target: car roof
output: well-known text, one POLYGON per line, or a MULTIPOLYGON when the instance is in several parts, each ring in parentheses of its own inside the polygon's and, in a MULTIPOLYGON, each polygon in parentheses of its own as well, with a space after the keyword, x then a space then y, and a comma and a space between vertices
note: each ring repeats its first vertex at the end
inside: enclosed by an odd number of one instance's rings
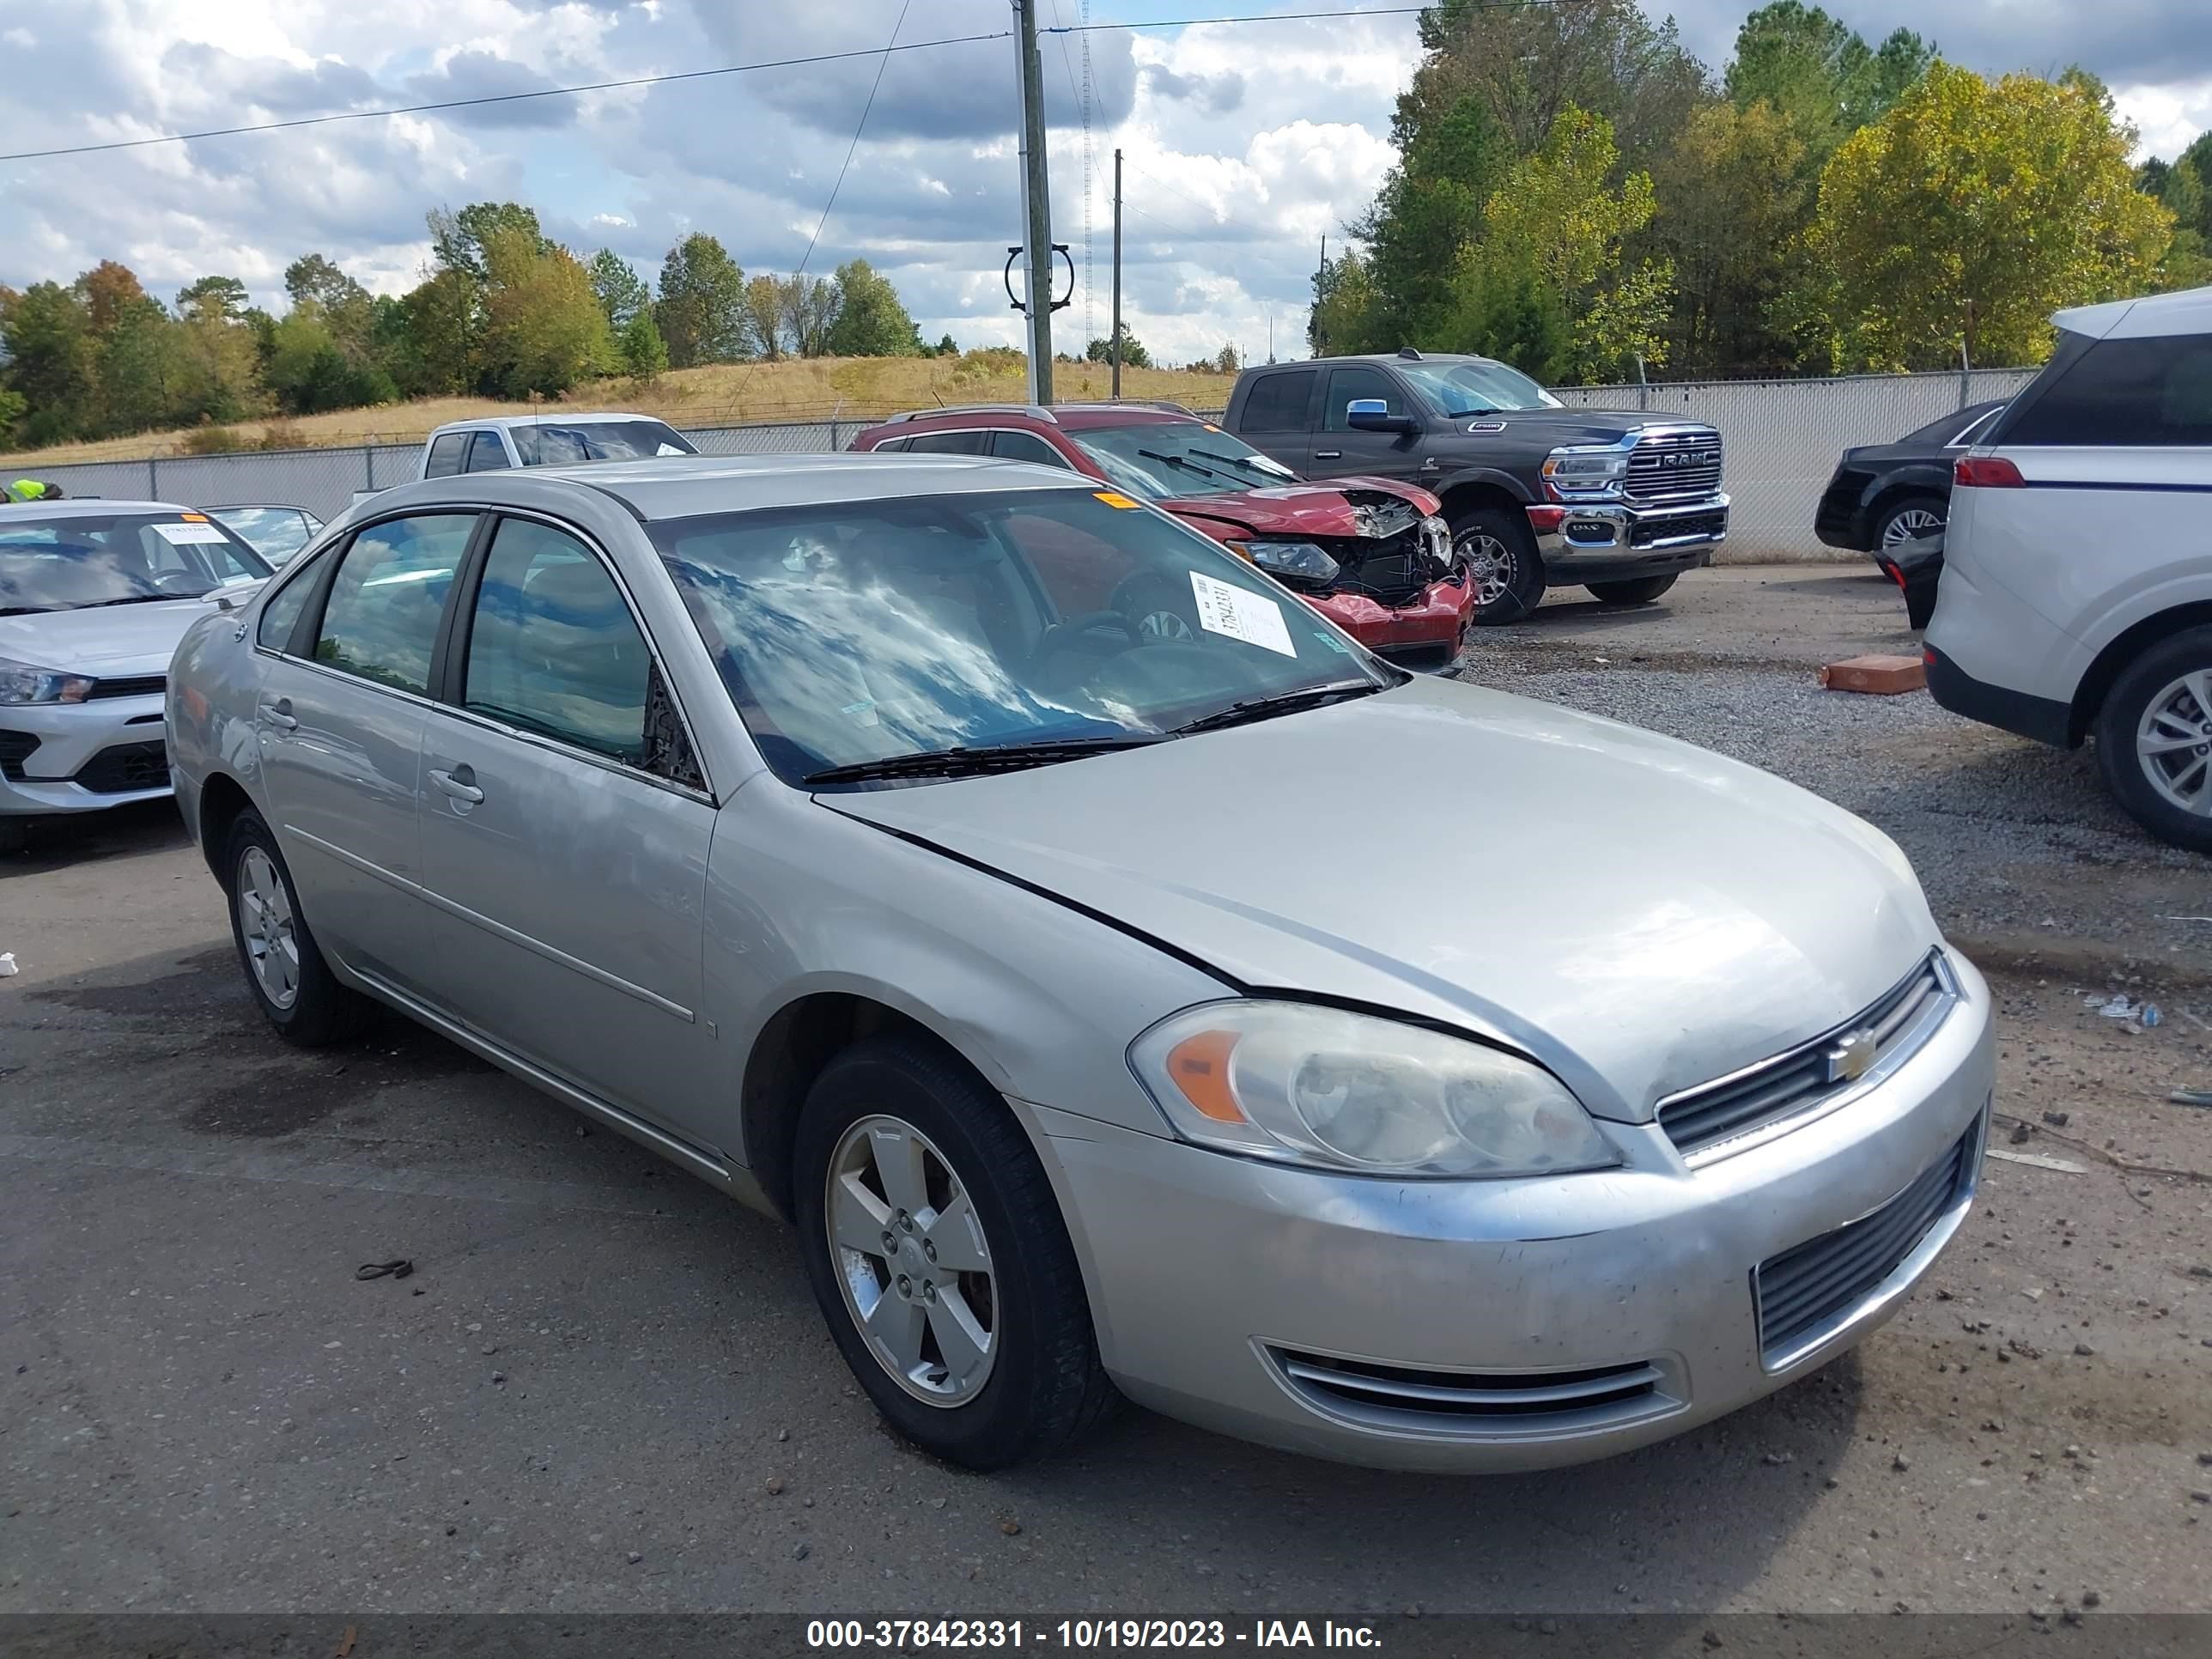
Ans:
POLYGON ((869 434, 996 427, 1042 432, 1055 428, 1079 430, 1141 424, 1202 423, 1202 417, 1189 410, 1167 408, 1149 403, 1060 404, 1049 407, 1009 404, 979 404, 911 411, 889 417, 866 428, 869 434))
POLYGON ((40 500, 26 502, 0 504, 0 525, 24 520, 46 520, 71 517, 102 517, 122 514, 180 514, 207 511, 172 503, 88 496, 64 496, 58 500, 40 500))
POLYGON ((2054 313, 2052 320, 2062 330, 2098 339, 2154 337, 2212 333, 2212 286, 2061 310, 2054 313))
POLYGON ((310 511, 295 503, 271 501, 252 501, 222 503, 206 507, 198 510, 210 514, 229 511, 266 510, 291 511, 307 513, 310 511))
POLYGON ((376 513, 453 499, 495 502, 505 495, 522 495, 544 484, 584 486, 618 501, 635 517, 647 522, 732 512, 923 495, 1099 488, 1096 480, 1059 468, 985 457, 872 452, 826 452, 794 454, 714 457, 687 456, 481 472, 404 484, 378 495, 376 513))
POLYGON ((1336 366, 1347 364, 1403 365, 1415 362, 1461 363, 1510 367, 1500 361, 1475 354, 1434 352, 1425 352, 1409 357, 1401 353, 1376 353, 1340 357, 1313 358, 1297 364, 1275 366, 1307 368, 1336 366))
POLYGON ((533 415, 509 415, 471 417, 443 423, 429 434, 430 440, 451 431, 515 428, 539 425, 572 426, 579 424, 647 421, 668 424, 661 416, 631 411, 572 411, 564 410, 533 415))

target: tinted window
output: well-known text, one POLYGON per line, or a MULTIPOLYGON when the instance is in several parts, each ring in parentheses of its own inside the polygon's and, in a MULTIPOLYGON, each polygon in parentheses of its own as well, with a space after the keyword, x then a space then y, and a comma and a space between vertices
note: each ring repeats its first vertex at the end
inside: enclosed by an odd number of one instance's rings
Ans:
POLYGON ((473 434, 467 460, 467 470, 471 472, 506 469, 510 465, 498 433, 489 430, 480 430, 473 434))
POLYGON ((346 550, 335 574, 313 652, 316 661, 382 684, 419 693, 428 690, 430 659, 445 600, 476 522, 473 514, 437 514, 386 521, 362 530, 346 550))
POLYGON ((1243 429, 1258 432, 1302 432, 1307 430, 1307 410, 1316 374, 1310 369, 1261 376, 1249 391, 1240 424, 1243 429))
POLYGON ((950 431, 920 434, 908 441, 906 447, 913 453, 978 454, 986 453, 986 441, 990 434, 974 431, 950 431))
POLYGON ((646 759, 646 715, 653 665, 650 653, 613 577, 590 549, 565 532, 527 520, 507 520, 496 530, 478 591, 466 658, 464 707, 520 728, 542 733, 633 765, 646 759))
POLYGON ((544 421, 507 428, 524 466, 574 465, 605 459, 628 459, 697 453, 696 447, 663 422, 643 419, 580 423, 544 421))
POLYGON ((296 622, 305 607, 317 580, 310 568, 287 582, 263 607, 255 635, 259 646, 273 650, 289 652, 296 622))
POLYGON ((463 432, 446 434, 436 438, 432 442, 423 476, 427 478, 453 476, 463 471, 464 458, 471 434, 463 432))
POLYGON ((2212 443, 2212 336, 2106 340, 2090 346, 2008 424, 2001 441, 2007 446, 2202 447, 2212 443))
POLYGON ((1024 431, 1000 430, 991 435, 991 453, 998 457, 1071 470, 1068 463, 1054 447, 1035 434, 1024 431))
POLYGON ((1407 395, 1392 377, 1379 369, 1364 367, 1334 368, 1329 374, 1322 422, 1324 430, 1338 432, 1351 430, 1347 412, 1347 404, 1355 399, 1377 399, 1385 402, 1390 415, 1401 416, 1411 413, 1407 395))

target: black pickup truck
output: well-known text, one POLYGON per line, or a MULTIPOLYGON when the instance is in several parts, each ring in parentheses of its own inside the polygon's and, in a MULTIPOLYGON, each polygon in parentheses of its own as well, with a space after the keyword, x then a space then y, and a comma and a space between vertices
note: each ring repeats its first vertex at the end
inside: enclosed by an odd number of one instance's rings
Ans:
POLYGON ((1331 358, 1250 368, 1239 375, 1224 422, 1241 439, 1305 477, 1365 476, 1412 482, 1437 495, 1479 586, 1479 623, 1512 623, 1535 608, 1547 586, 1583 585, 1606 605, 1644 604, 1666 592, 1683 570, 1704 565, 1727 533, 1729 499, 1722 490, 1723 441, 1714 427, 1660 415, 1566 407, 1510 366, 1481 357, 1404 350, 1391 356, 1331 358))

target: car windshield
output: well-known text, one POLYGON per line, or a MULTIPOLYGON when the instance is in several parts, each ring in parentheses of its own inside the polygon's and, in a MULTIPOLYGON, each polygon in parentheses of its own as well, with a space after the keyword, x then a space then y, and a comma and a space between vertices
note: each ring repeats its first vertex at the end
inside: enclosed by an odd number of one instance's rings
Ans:
POLYGON ((297 508, 278 506, 213 507, 207 514, 238 533, 273 565, 282 565, 303 547, 320 525, 297 508))
POLYGON ((61 514, 50 517, 0 516, 0 616, 197 598, 223 586, 266 578, 272 569, 245 541, 202 514, 173 512, 61 514))
POLYGON ((647 526, 738 708, 769 765, 787 781, 887 759, 1051 744, 1081 748, 1156 740, 1193 722, 1243 719, 1242 711, 1370 691, 1397 680, 1280 587, 1194 532, 1116 492, 1071 489, 938 495, 664 520, 647 526))
POLYGON ((1503 363, 1401 361, 1394 364, 1399 373, 1412 382, 1437 412, 1448 419, 1494 412, 1563 406, 1534 380, 1503 363))
POLYGON ((591 461, 630 459, 698 453, 695 446, 665 422, 646 418, 616 422, 566 422, 553 421, 511 426, 508 431, 524 466, 574 465, 591 461))
POLYGON ((1066 433, 1119 488, 1148 500, 1183 497, 1279 485, 1296 481, 1295 473, 1218 428, 1195 421, 1142 422, 1124 426, 1068 428, 1066 433))

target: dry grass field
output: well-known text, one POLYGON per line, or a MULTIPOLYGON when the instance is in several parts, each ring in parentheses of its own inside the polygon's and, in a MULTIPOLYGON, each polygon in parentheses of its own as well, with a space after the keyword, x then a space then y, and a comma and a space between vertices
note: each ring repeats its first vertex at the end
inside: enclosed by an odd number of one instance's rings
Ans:
MULTIPOLYGON (((1025 395, 1023 359, 1001 349, 957 358, 823 358, 719 365, 669 372, 648 386, 616 378, 580 386, 552 408, 618 409, 656 414, 680 428, 782 420, 855 419, 940 403, 1019 400, 1025 395)), ((274 422, 245 421, 230 427, 247 447, 258 446, 274 424, 275 447, 351 445, 369 441, 413 441, 445 422, 480 415, 526 411, 528 406, 477 398, 444 398, 331 412, 274 422)), ((189 431, 140 434, 0 456, 0 470, 80 461, 127 459, 185 453, 189 431)), ((1122 391, 1127 398, 1172 399, 1201 410, 1225 404, 1234 377, 1217 373, 1124 368, 1122 391)), ((1111 380, 1105 365, 1056 363, 1054 394, 1062 401, 1105 398, 1111 380)))

